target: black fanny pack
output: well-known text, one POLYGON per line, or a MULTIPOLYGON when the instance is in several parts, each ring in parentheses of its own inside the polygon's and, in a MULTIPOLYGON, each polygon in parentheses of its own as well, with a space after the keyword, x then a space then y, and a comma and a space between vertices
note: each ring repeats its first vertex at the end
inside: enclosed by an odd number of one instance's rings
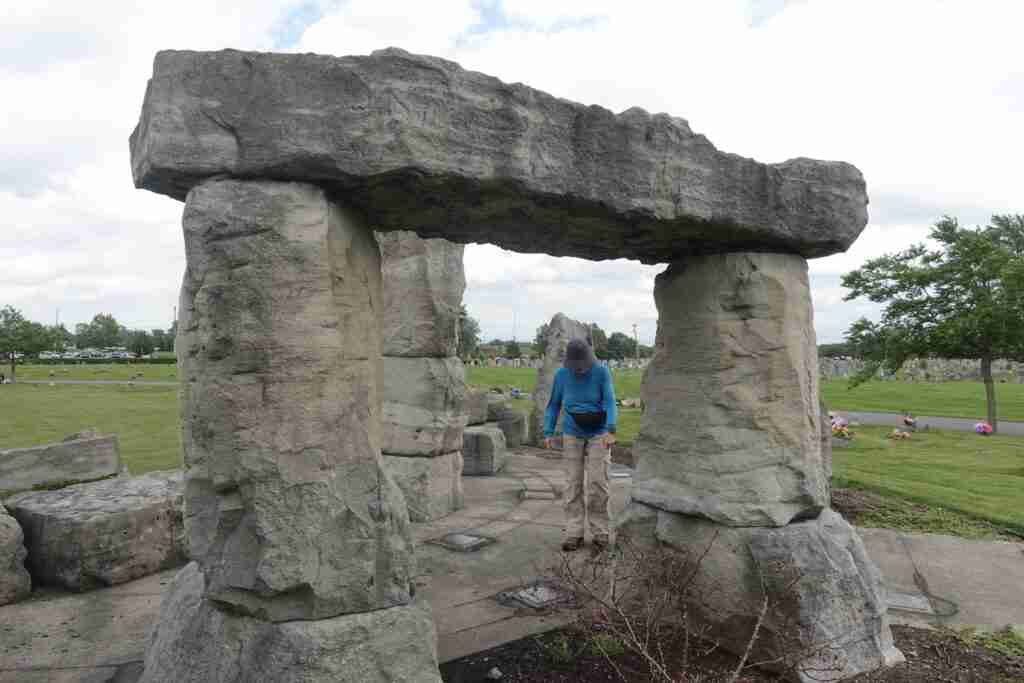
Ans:
POLYGON ((598 412, 574 413, 570 412, 569 414, 577 425, 582 428, 588 430, 595 430, 605 425, 606 419, 606 411, 598 412))

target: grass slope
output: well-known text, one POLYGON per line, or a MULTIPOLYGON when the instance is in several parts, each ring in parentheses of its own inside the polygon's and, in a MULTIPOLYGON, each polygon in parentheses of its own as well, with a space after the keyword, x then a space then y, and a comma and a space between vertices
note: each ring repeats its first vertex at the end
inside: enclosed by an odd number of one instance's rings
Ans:
POLYGON ((123 380, 140 379, 150 381, 177 381, 177 369, 175 365, 139 364, 81 364, 69 363, 61 365, 17 365, 16 376, 19 380, 123 380))
POLYGON ((133 474, 181 467, 177 391, 176 387, 60 385, 0 385, 0 449, 34 446, 59 441, 68 435, 93 426, 104 433, 118 434, 122 461, 133 474))
MULTIPOLYGON (((845 380, 832 380, 821 382, 821 394, 829 409, 836 410, 893 413, 911 412, 917 415, 974 419, 984 419, 987 413, 983 383, 966 381, 935 383, 914 383, 894 381, 878 381, 866 383, 851 390, 845 380)), ((999 383, 995 385, 996 390, 998 415, 1001 420, 1024 421, 1024 384, 999 383)))
MULTIPOLYGON (((536 384, 537 370, 529 368, 473 367, 466 367, 466 379, 469 384, 484 388, 498 387, 502 388, 514 387, 527 392, 532 392, 536 384)), ((613 379, 617 398, 639 398, 642 375, 642 370, 613 370, 613 379)))

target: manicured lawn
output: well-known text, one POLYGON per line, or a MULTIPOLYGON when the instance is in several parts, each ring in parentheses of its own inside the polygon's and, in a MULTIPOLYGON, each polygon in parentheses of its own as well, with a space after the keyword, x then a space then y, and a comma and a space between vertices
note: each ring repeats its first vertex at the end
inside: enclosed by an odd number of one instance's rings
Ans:
POLYGON ((133 474, 180 467, 182 462, 179 441, 177 388, 145 386, 31 385, 0 385, 0 449, 33 446, 62 440, 66 436, 81 430, 94 427, 105 433, 118 434, 122 461, 133 474))
POLYGON ((834 484, 875 491, 883 494, 946 508, 1000 524, 1024 533, 1024 438, 999 435, 984 437, 968 432, 933 431, 916 433, 907 441, 894 441, 887 438, 891 428, 862 426, 855 429, 856 435, 850 447, 833 449, 834 484))
MULTIPOLYGON (((876 381, 867 383, 850 390, 846 380, 832 380, 821 382, 821 392, 827 406, 831 410, 897 413, 908 411, 918 415, 975 419, 984 419, 987 414, 985 400, 984 384, 977 382, 914 383, 898 381, 876 381)), ((996 383, 996 390, 998 415, 1000 419, 1012 421, 1024 421, 1024 384, 996 383)))
MULTIPOLYGON (((124 380, 138 379, 153 381, 177 381, 177 365, 137 364, 78 364, 69 362, 61 365, 19 365, 16 369, 16 378, 23 380, 124 380)), ((10 373, 8 368, 4 373, 10 373)))
MULTIPOLYGON (((532 392, 536 383, 537 370, 532 368, 466 367, 466 377, 469 384, 483 388, 500 387, 514 387, 527 392, 532 392)), ((639 398, 642 375, 642 370, 613 370, 613 376, 616 394, 617 398, 639 398)))

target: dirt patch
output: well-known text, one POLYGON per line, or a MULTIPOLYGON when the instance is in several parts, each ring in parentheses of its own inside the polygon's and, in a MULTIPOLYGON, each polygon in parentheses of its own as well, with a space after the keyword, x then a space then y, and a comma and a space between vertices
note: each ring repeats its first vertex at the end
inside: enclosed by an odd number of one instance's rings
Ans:
MULTIPOLYGON (((621 650, 614 642, 605 642, 598 646, 575 630, 569 628, 527 638, 447 663, 440 668, 445 683, 480 683, 492 680, 520 683, 563 683, 617 681, 632 683, 647 683, 658 680, 650 674, 641 657, 621 650), (496 667, 501 673, 500 679, 488 679, 488 673, 496 667), (601 654, 600 647, 612 653, 609 658, 601 654)), ((1024 657, 1001 654, 951 633, 898 626, 892 629, 896 644, 906 654, 907 662, 881 672, 865 674, 850 680, 860 683, 1024 683, 1024 657)), ((726 680, 738 662, 735 656, 714 648, 691 646, 689 662, 682 659, 683 643, 666 644, 666 651, 679 653, 672 661, 676 680, 682 683, 712 683, 726 680)), ((783 680, 776 675, 759 671, 749 671, 740 676, 737 683, 765 683, 783 680)))

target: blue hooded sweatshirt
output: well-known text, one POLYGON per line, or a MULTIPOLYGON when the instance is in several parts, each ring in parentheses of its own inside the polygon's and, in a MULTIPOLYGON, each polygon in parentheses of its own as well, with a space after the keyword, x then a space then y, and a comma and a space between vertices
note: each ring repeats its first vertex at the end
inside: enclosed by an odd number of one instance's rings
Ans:
POLYGON ((615 395, 610 371, 606 366, 596 363, 585 373, 578 375, 571 369, 563 367, 556 370, 551 396, 546 409, 544 429, 545 437, 553 437, 560 411, 564 406, 566 413, 563 422, 563 433, 587 439, 609 432, 614 433, 616 429, 617 416, 615 395), (582 429, 572 418, 571 413, 606 412, 605 424, 593 430, 582 429))

